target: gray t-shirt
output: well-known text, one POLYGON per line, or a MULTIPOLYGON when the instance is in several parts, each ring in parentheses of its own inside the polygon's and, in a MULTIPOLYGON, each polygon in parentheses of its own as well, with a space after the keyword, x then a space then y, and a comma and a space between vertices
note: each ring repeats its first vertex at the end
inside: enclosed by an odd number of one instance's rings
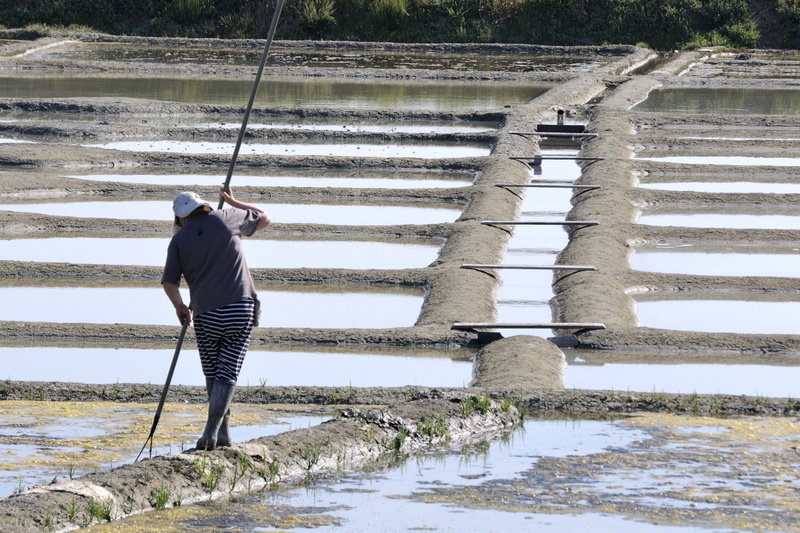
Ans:
POLYGON ((170 241, 165 267, 161 282, 179 285, 182 276, 186 279, 190 292, 190 307, 196 316, 245 299, 256 299, 254 284, 243 254, 241 236, 251 236, 257 229, 261 219, 259 211, 230 208, 192 215, 170 241))

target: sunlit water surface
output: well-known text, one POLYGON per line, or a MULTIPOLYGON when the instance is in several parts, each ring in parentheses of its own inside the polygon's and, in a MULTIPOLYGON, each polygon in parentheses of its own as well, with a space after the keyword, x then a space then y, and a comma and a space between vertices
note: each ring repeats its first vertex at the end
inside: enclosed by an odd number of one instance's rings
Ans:
POLYGON ((654 226, 664 226, 731 229, 800 229, 800 216, 763 214, 737 213, 700 213, 696 212, 678 213, 660 213, 644 210, 638 220, 638 223, 654 226))
MULTIPOLYGON (((651 437, 645 431, 613 421, 547 421, 527 420, 522 428, 506 439, 463 447, 458 450, 424 453, 405 462, 399 467, 371 472, 308 480, 298 487, 277 489, 199 508, 172 511, 174 531, 207 531, 222 524, 248 524, 249 531, 307 531, 310 524, 318 532, 366 531, 399 532, 422 530, 460 532, 540 531, 544 532, 591 531, 700 533, 714 530, 700 526, 670 526, 636 519, 626 513, 603 513, 589 510, 590 504, 580 494, 580 511, 559 503, 558 492, 571 490, 579 482, 561 478, 552 493, 536 475, 537 465, 559 460, 568 464, 591 462, 591 457, 605 452, 620 453, 651 437), (531 505, 532 490, 536 492, 537 505, 531 505), (473 502, 471 495, 485 495, 473 502)), ((601 478, 582 479, 580 492, 591 490, 595 483, 619 485, 622 492, 636 483, 655 483, 659 472, 643 469, 632 482, 627 471, 623 478, 612 471, 601 478)), ((128 520, 130 524, 145 530, 154 517, 143 515, 128 520)))
MULTIPOLYGON (((154 325, 179 325, 175 312, 161 288, 81 287, 0 287, 0 297, 5 304, 0 309, 0 321, 154 325)), ((381 328, 414 326, 422 304, 422 292, 416 290, 377 292, 360 292, 357 288, 341 292, 316 292, 313 287, 304 291, 287 289, 281 290, 259 290, 259 297, 263 303, 261 321, 262 327, 315 328, 381 328)), ((186 290, 183 301, 190 301, 186 290)))
MULTIPOLYGON (((466 53, 434 51, 406 51, 399 52, 337 48, 319 50, 284 47, 276 42, 270 49, 267 65, 286 67, 409 69, 475 71, 498 71, 511 72, 552 71, 587 72, 603 62, 595 57, 557 54, 466 53)), ((230 46, 169 48, 157 45, 145 45, 130 43, 104 43, 70 42, 59 46, 39 49, 30 53, 30 57, 76 61, 104 61, 142 63, 225 65, 258 65, 263 51, 257 46, 238 47, 230 46)))
POLYGON ((793 158, 760 157, 738 156, 731 156, 680 156, 648 157, 638 156, 637 159, 642 160, 669 163, 692 165, 719 165, 742 166, 762 166, 785 167, 793 167, 797 165, 797 159, 793 158))
MULTIPOLYGON (((416 158, 429 159, 484 157, 490 155, 490 147, 484 145, 456 144, 447 145, 443 144, 348 144, 344 143, 328 144, 261 144, 250 142, 241 145, 239 155, 331 156, 342 157, 416 158)), ((210 154, 227 155, 233 153, 236 146, 232 143, 152 140, 150 141, 123 141, 84 145, 88 147, 127 151, 192 154, 210 154)))
MULTIPOLYGON (((254 106, 327 107, 361 109, 385 109, 458 111, 499 109, 507 105, 523 104, 543 94, 554 85, 546 83, 487 81, 429 81, 413 82, 382 79, 375 80, 266 76, 262 79, 254 106)), ((246 105, 252 89, 252 79, 211 79, 200 77, 115 77, 111 78, 78 74, 23 76, 0 76, 0 93, 10 99, 69 98, 131 98, 190 103, 226 105, 246 105)))
MULTIPOLYGON (((259 204, 275 223, 308 223, 338 225, 384 225, 407 224, 431 224, 453 222, 461 213, 462 207, 375 205, 354 205, 311 203, 285 203, 259 204)), ((87 218, 158 220, 173 222, 172 200, 143 200, 141 201, 96 201, 58 202, 0 204, 0 211, 7 211, 87 218)))
MULTIPOLYGON (((130 445, 131 426, 135 425, 145 440, 156 405, 94 402, 88 404, 81 402, 81 414, 73 417, 74 403, 57 402, 62 405, 61 417, 52 413, 10 412, 8 405, 3 417, 7 423, 0 432, 0 454, 7 469, 0 470, 0 498, 9 496, 18 491, 52 482, 81 477, 88 472, 102 471, 134 462, 142 444, 130 445), (103 447, 91 445, 102 437, 103 447), (91 447, 91 451, 84 448, 88 443, 91 447), (92 463, 93 459, 103 464, 92 463)), ((156 443, 152 448, 152 456, 179 452, 193 447, 202 430, 205 409, 202 405, 190 406, 191 414, 173 411, 184 409, 168 403, 163 412, 156 443), (173 445, 162 445, 164 439, 159 439, 166 427, 180 423, 184 442, 173 445), (192 427, 187 430, 186 423, 191 423, 192 427)), ((234 415, 230 431, 233 442, 242 442, 256 438, 315 426, 330 418, 328 414, 312 415, 300 415, 262 408, 263 412, 256 416, 262 422, 249 425, 238 424, 234 415)), ((142 453, 142 458, 149 458, 151 452, 149 448, 142 453)), ((237 406, 240 413, 249 407, 237 406)))
MULTIPOLYGON (((797 384, 800 379, 800 366, 775 366, 752 364, 649 364, 582 363, 570 362, 565 373, 565 384, 567 388, 587 390, 601 390, 648 393, 721 394, 792 398, 797 396, 797 384)), ((659 360, 666 360, 670 354, 662 354, 659 360)))
POLYGON ((800 92, 795 89, 737 88, 713 87, 715 88, 659 88, 650 92, 647 99, 633 108, 637 112, 644 111, 704 114, 708 113, 725 115, 732 114, 761 115, 800 115, 800 92))
POLYGON ((800 248, 789 249, 793 253, 763 253, 742 251, 713 252, 693 251, 696 247, 682 249, 637 249, 631 258, 632 269, 651 272, 717 276, 759 276, 800 277, 800 248))
MULTIPOLYGON (((363 177, 338 177, 332 171, 330 176, 309 177, 288 175, 244 175, 236 174, 233 183, 238 187, 300 187, 360 188, 369 189, 380 188, 395 189, 465 187, 472 184, 475 176, 465 173, 442 173, 430 172, 407 177, 408 173, 396 172, 392 173, 388 172, 383 176, 372 176, 368 174, 363 177)), ((220 175, 175 174, 95 174, 91 175, 70 175, 69 178, 91 181, 121 183, 156 185, 178 185, 188 189, 200 186, 217 186, 225 182, 226 176, 220 175)))
MULTIPOLYGON (((426 267, 438 257, 439 244, 418 244, 359 241, 309 241, 250 239, 244 238, 242 242, 248 266, 252 268, 332 268, 355 269, 397 269, 426 267)), ((64 263, 145 266, 164 266, 169 239, 147 238, 96 238, 74 237, 70 238, 52 238, 0 240, 0 256, 3 260, 64 263)))
POLYGON ((782 183, 758 181, 746 182, 747 181, 731 182, 661 182, 639 183, 638 188, 671 191, 714 193, 744 193, 748 194, 757 193, 780 194, 800 194, 800 183, 782 183))
POLYGON ((770 301, 697 299, 675 300, 636 301, 636 312, 642 327, 684 331, 753 334, 797 334, 797 322, 796 317, 800 315, 800 301, 770 301))
MULTIPOLYGON (((552 322, 552 312, 548 302, 553 295, 552 288, 553 272, 549 270, 517 269, 500 269, 495 272, 503 281, 496 295, 498 323, 535 324, 552 322)), ((513 234, 508 243, 502 265, 546 266, 554 264, 557 255, 568 243, 568 236, 561 225, 513 225, 513 234)), ((523 196, 518 221, 562 221, 566 219, 573 193, 572 188, 537 188, 512 189, 523 196)), ((580 168, 574 160, 542 160, 542 166, 531 171, 531 181, 571 183, 580 176, 580 168)), ((538 328, 524 329, 497 329, 505 337, 517 335, 551 336, 553 330, 538 328)), ((542 150, 542 155, 562 157, 576 156, 578 150, 563 148, 542 150)))
MULTIPOLYGON (((264 350, 252 345, 245 359, 239 378, 239 385, 346 387, 395 387, 410 386, 443 387, 465 387, 472 380, 472 361, 461 351, 456 352, 461 358, 449 358, 446 353, 427 352, 411 349, 382 353, 335 351, 296 351, 264 350)), ((174 354, 173 349, 24 347, 3 347, 0 351, 0 379, 10 379, 14 381, 58 381, 76 383, 109 384, 118 383, 163 384, 174 354)), ((205 385, 196 348, 181 349, 172 380, 173 385, 205 385)))

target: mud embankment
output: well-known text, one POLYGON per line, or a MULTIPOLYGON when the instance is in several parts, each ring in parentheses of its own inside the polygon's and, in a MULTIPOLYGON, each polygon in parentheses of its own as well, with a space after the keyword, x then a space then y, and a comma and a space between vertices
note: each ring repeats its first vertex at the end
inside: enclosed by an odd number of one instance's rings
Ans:
POLYGON ((392 460, 400 461, 404 456, 422 448, 440 445, 457 447, 481 439, 496 437, 514 426, 521 420, 519 412, 510 402, 498 403, 483 395, 452 401, 425 397, 388 408, 348 408, 333 420, 311 428, 286 432, 276 436, 258 439, 211 452, 177 453, 159 456, 101 473, 90 474, 77 479, 40 486, 0 501, 0 521, 3 531, 67 531, 95 523, 114 520, 151 510, 169 508, 232 495, 253 492, 277 483, 301 480, 307 477, 350 471, 392 460))

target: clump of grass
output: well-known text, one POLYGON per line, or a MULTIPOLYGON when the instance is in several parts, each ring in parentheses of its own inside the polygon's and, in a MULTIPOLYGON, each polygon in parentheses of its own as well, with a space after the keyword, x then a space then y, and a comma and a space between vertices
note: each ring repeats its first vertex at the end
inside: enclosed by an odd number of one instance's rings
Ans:
POLYGON ((421 435, 429 437, 444 437, 447 431, 447 414, 445 410, 441 410, 435 414, 433 419, 430 420, 424 416, 417 424, 418 431, 421 435))
POLYGON ((90 524, 94 518, 99 522, 107 521, 108 522, 112 521, 113 516, 114 504, 113 500, 109 498, 110 499, 101 500, 91 499, 88 504, 87 515, 90 524))
POLYGON ((194 24, 202 20, 205 14, 206 8, 205 0, 172 0, 168 7, 168 11, 173 20, 179 24, 194 24))
POLYGON ((74 497, 73 497, 67 510, 67 515, 69 521, 74 523, 76 519, 77 515, 78 509, 77 503, 74 497))
POLYGON ((408 11, 407 0, 374 0, 370 7, 370 13, 372 17, 373 23, 377 28, 382 28, 388 31, 398 30, 403 24, 408 15, 408 11))
POLYGON ((404 444, 408 436, 409 432, 405 426, 401 426, 397 434, 392 441, 392 445, 391 446, 394 451, 397 452, 401 451, 404 444))
POLYGON ((491 407, 491 397, 486 393, 478 395, 462 401, 462 411, 464 415, 468 417, 477 412, 482 415, 486 415, 489 411, 491 407))
POLYGON ((171 490, 169 486, 163 486, 152 489, 150 495, 153 505, 156 510, 161 510, 165 509, 171 497, 171 490))
POLYGON ((335 4, 334 0, 303 0, 300 6, 299 21, 302 28, 307 32, 313 36, 319 37, 331 26, 336 24, 336 20, 334 16, 335 10, 335 4))
POLYGON ((314 466, 318 463, 320 459, 322 454, 322 450, 321 446, 317 443, 313 443, 307 445, 302 452, 302 456, 306 463, 306 469, 310 472, 314 466))

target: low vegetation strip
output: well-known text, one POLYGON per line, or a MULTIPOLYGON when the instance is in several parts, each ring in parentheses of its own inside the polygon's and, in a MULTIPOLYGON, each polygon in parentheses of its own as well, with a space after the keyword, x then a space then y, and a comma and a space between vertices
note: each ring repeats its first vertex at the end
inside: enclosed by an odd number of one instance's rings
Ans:
MULTIPOLYGON (((632 44, 644 43, 658 50, 682 49, 693 46, 718 45, 737 47, 797 48, 800 44, 800 0, 758 2, 754 0, 447 0, 376 0, 369 2, 346 0, 301 0, 287 4, 275 38, 293 40, 317 39, 350 41, 516 43, 569 45, 632 44)), ((265 38, 274 6, 257 0, 29 0, 25 2, 0 1, 0 24, 7 28, 27 28, 45 34, 50 28, 79 27, 116 34, 176 37, 230 38, 265 38)))

